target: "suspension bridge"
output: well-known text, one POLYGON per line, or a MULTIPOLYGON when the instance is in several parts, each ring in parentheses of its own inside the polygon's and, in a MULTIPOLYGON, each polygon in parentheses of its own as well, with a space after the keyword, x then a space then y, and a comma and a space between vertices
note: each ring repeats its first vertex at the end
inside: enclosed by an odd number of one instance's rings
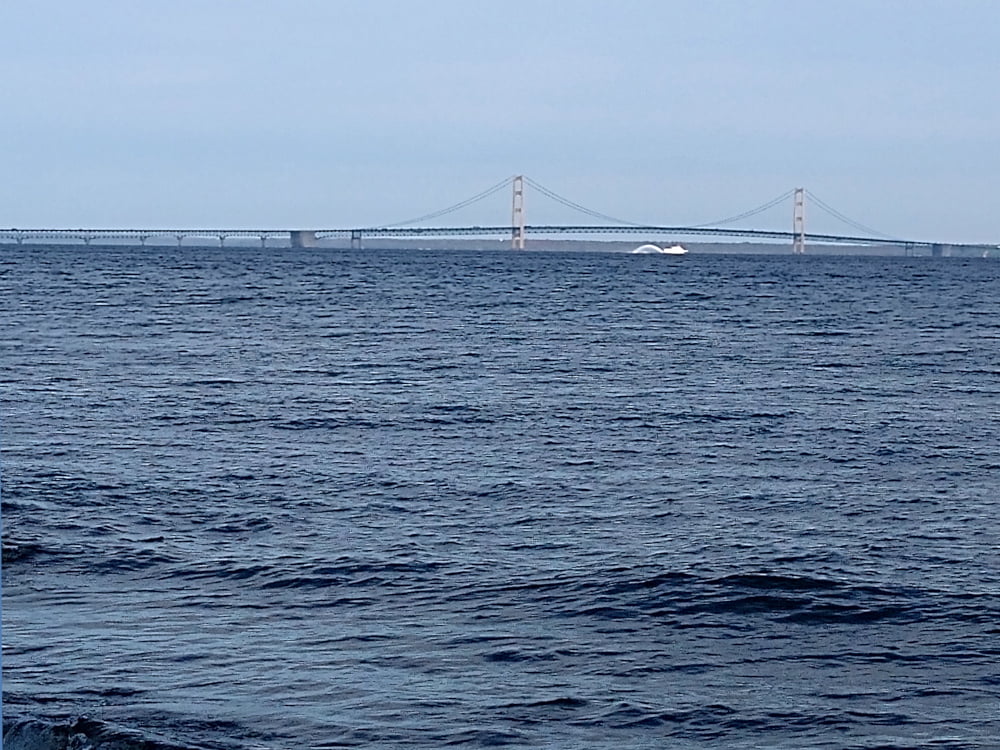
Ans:
POLYGON ((641 237, 645 241, 675 241, 681 238, 712 238, 788 242, 794 254, 804 254, 809 244, 901 247, 908 253, 919 249, 941 256, 953 248, 985 253, 1000 251, 1000 245, 944 243, 895 237, 870 228, 848 217, 804 188, 795 188, 752 209, 707 224, 679 225, 640 223, 614 217, 592 209, 565 197, 526 176, 516 174, 479 193, 440 210, 395 223, 375 226, 319 229, 175 228, 62 229, 50 228, 0 228, 0 242, 23 244, 45 242, 67 243, 136 242, 143 247, 149 242, 175 241, 179 247, 190 241, 217 241, 221 247, 230 239, 259 239, 263 248, 270 242, 290 243, 294 247, 314 246, 325 240, 348 240, 352 248, 362 248, 366 239, 461 238, 509 237, 511 249, 525 250, 528 237, 617 236, 641 237), (503 192, 510 191, 510 223, 490 225, 444 225, 435 222, 503 192), (526 188, 589 219, 589 223, 569 224, 529 224, 526 219, 525 198, 526 188), (791 201, 791 227, 781 230, 742 228, 735 225, 791 201), (806 198, 810 204, 852 230, 845 234, 806 232, 806 198))

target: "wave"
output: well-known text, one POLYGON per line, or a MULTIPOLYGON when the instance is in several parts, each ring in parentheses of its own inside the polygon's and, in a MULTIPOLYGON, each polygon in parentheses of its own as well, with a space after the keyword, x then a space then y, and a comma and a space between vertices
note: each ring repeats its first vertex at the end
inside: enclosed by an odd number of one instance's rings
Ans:
POLYGON ((146 736, 87 718, 78 718, 62 722, 50 722, 33 718, 13 716, 3 718, 3 749, 8 750, 207 750, 206 746, 180 745, 158 738, 146 736))

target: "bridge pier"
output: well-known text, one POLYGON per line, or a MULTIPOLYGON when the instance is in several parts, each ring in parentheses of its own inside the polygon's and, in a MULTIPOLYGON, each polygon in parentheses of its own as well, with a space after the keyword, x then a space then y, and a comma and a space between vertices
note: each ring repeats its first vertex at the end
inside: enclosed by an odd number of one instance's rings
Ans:
POLYGON ((181 234, 176 234, 177 244, 178 248, 182 247, 183 241, 185 237, 185 235, 181 234))
POLYGON ((220 248, 226 247, 225 246, 225 242, 227 238, 228 235, 223 234, 219 234, 218 236, 220 244, 220 248))
POLYGON ((314 230, 292 230, 289 234, 291 247, 296 248, 309 248, 318 246, 318 239, 314 230))
POLYGON ((363 233, 359 230, 351 230, 351 249, 363 249, 363 233))

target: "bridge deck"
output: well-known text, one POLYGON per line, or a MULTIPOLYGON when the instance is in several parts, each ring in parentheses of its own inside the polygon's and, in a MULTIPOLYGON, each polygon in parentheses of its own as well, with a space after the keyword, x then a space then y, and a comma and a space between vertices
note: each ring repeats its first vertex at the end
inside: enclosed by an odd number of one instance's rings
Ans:
MULTIPOLYGON (((212 238, 222 242, 230 238, 259 238, 263 243, 269 239, 288 238, 297 230, 266 228, 253 229, 243 228, 128 228, 110 229, 88 228, 11 228, 0 230, 0 240, 17 242, 47 240, 73 240, 87 242, 106 240, 137 240, 143 243, 151 239, 173 238, 180 242, 188 238, 212 238)), ((791 231, 739 229, 723 227, 644 225, 529 225, 525 228, 528 235, 558 236, 563 235, 605 235, 637 236, 649 239, 689 237, 708 237, 792 241, 795 235, 791 231)), ((492 225, 488 226, 388 227, 336 228, 313 230, 318 239, 408 238, 425 237, 449 238, 458 237, 511 237, 511 226, 492 225)), ((867 236, 805 233, 805 241, 813 243, 855 245, 888 245, 912 248, 932 248, 946 244, 955 248, 998 249, 1000 245, 949 243, 867 236)))

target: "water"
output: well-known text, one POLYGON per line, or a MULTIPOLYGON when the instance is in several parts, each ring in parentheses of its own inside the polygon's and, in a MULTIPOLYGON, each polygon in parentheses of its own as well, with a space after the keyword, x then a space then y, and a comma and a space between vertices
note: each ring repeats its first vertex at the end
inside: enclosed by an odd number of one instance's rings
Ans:
POLYGON ((564 748, 993 748, 1000 733, 1000 561, 998 555, 1000 264, 989 260, 437 252, 4 248, 1 261, 4 575, 4 696, 9 748, 28 737, 49 747, 277 748, 497 746, 564 748))

